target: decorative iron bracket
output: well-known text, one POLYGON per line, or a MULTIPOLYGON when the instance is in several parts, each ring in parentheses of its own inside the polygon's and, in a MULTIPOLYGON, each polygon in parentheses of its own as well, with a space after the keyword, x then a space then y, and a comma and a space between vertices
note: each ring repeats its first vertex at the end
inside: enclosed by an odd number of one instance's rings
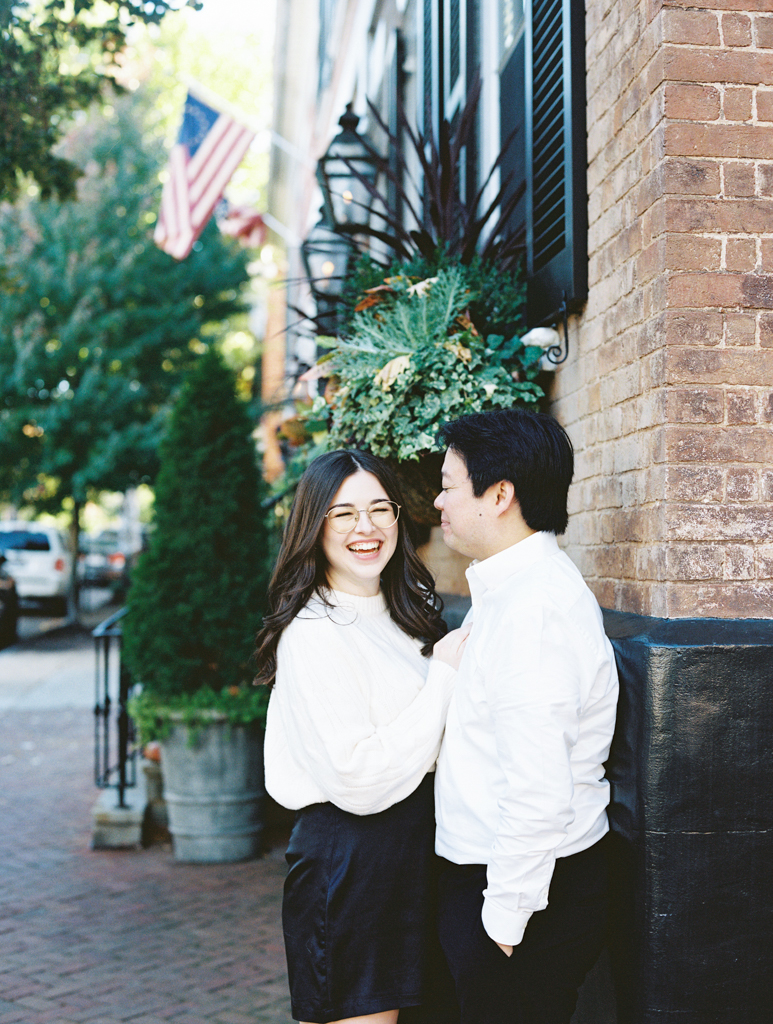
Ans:
POLYGON ((545 354, 546 360, 555 365, 559 365, 567 360, 569 352, 568 321, 568 312, 566 296, 565 290, 559 310, 562 318, 563 328, 563 334, 562 343, 553 345, 546 349, 545 354))

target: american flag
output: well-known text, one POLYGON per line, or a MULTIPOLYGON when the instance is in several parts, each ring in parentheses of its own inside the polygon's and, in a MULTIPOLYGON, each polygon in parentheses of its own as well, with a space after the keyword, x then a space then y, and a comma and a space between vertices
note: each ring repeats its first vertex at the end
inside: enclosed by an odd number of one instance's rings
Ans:
POLYGON ((160 211, 153 238, 161 249, 180 260, 186 257, 209 219, 226 185, 241 161, 256 133, 241 125, 229 116, 214 109, 189 92, 187 96, 182 123, 177 141, 171 152, 168 170, 169 176, 164 186, 160 211))

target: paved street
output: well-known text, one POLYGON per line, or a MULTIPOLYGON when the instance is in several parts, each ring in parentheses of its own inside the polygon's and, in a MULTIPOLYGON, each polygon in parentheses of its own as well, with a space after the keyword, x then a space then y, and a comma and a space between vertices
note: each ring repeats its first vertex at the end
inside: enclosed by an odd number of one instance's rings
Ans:
POLYGON ((287 1024, 291 1021, 279 919, 284 862, 281 836, 263 860, 237 865, 197 866, 176 864, 168 844, 127 851, 90 851, 91 810, 98 794, 93 784, 93 646, 89 633, 72 629, 53 632, 0 652, 0 907, 0 1024, 56 1024, 136 1022, 142 1024, 287 1024))

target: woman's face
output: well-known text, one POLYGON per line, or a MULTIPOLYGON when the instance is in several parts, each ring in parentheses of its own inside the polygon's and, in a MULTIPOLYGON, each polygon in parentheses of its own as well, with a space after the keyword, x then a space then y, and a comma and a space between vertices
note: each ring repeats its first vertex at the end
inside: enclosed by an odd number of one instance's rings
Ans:
POLYGON ((359 521, 346 533, 336 533, 326 518, 322 536, 322 547, 327 563, 327 579, 331 589, 358 596, 374 596, 379 592, 380 576, 396 549, 399 527, 397 522, 386 528, 374 526, 364 511, 374 502, 389 500, 389 496, 376 476, 360 469, 345 480, 331 501, 329 510, 342 506, 349 506, 360 512, 359 521))

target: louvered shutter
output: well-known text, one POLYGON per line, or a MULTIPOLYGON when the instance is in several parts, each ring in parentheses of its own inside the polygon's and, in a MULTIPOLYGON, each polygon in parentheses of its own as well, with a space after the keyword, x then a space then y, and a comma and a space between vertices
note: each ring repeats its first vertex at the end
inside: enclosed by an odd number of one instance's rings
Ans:
POLYGON ((444 49, 443 72, 443 117, 451 123, 466 100, 466 72, 467 54, 466 49, 467 35, 466 0, 444 0, 443 21, 444 49))
POLYGON ((417 25, 419 64, 419 94, 421 101, 416 115, 420 132, 436 136, 439 123, 442 94, 439 82, 441 70, 441 12, 437 0, 423 0, 418 9, 419 15, 417 25))
MULTIPOLYGON (((400 132, 398 113, 398 107, 403 98, 403 84, 402 69, 404 62, 404 42, 400 33, 395 31, 393 36, 392 55, 385 73, 383 104, 386 122, 391 134, 396 138, 400 132)), ((401 206, 399 193, 393 182, 389 180, 386 185, 388 208, 395 217, 401 216, 401 206)), ((400 165, 397 153, 390 150, 388 156, 390 169, 394 175, 399 174, 400 165)))
MULTIPOLYGON (((501 41, 508 44, 500 73, 499 135, 501 146, 511 140, 501 160, 501 176, 504 181, 509 181, 507 197, 521 190, 525 184, 526 174, 525 129, 525 38, 520 23, 515 31, 501 41)), ((523 237, 525 231, 526 207, 525 192, 513 213, 509 226, 509 233, 523 237)))
POLYGON ((584 5, 576 0, 528 0, 525 5, 526 23, 525 71, 526 89, 526 179, 527 183, 526 226, 529 323, 533 325, 555 319, 565 297, 568 309, 579 308, 587 296, 587 199, 586 170, 584 5))

